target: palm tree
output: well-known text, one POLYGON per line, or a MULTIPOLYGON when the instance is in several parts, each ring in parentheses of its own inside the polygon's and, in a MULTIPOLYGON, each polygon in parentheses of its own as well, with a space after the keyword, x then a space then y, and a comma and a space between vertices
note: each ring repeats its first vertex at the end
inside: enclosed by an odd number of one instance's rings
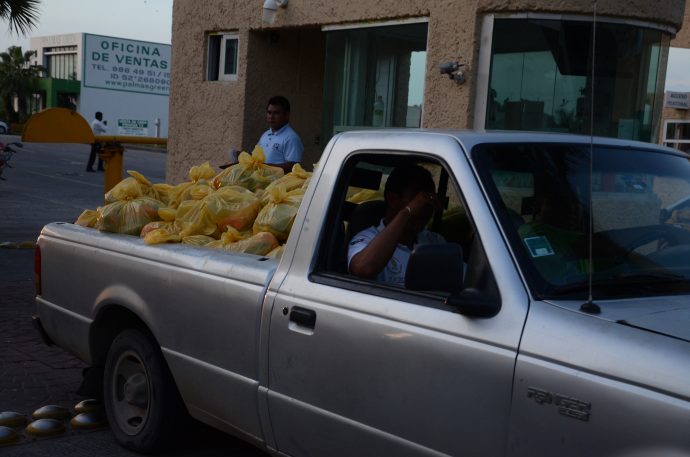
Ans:
POLYGON ((45 70, 42 66, 36 65, 31 65, 31 58, 35 56, 36 51, 22 51, 22 48, 18 46, 10 46, 7 51, 0 53, 0 99, 4 108, 6 116, 9 116, 11 122, 23 121, 26 117, 27 113, 27 100, 35 91, 38 79, 45 70), (15 113, 13 107, 15 96, 18 101, 18 113, 15 113))
POLYGON ((38 19, 40 0, 0 0, 0 20, 9 22, 9 29, 19 34, 25 35, 35 26, 38 19))

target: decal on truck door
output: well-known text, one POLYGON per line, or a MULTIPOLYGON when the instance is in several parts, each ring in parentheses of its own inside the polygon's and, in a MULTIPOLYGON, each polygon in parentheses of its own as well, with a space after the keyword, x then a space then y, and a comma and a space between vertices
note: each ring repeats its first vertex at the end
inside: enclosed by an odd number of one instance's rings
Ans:
POLYGON ((586 402, 560 394, 549 392, 545 390, 532 387, 528 387, 527 392, 528 398, 533 398, 536 403, 541 404, 552 404, 556 406, 560 414, 583 421, 589 421, 591 407, 591 403, 586 402))

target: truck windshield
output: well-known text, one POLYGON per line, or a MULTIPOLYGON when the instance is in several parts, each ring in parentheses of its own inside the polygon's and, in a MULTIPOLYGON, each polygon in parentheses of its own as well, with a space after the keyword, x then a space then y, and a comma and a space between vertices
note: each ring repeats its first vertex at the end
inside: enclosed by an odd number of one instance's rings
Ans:
POLYGON ((587 299, 589 286, 589 275, 591 269, 594 300, 690 293, 690 163, 686 156, 669 152, 602 146, 594 146, 590 173, 590 145, 536 144, 494 144, 478 146, 471 153, 496 213, 521 268, 535 295, 540 298, 587 299), (589 231, 590 212, 592 223, 591 236, 589 231), (593 255, 589 256, 590 237, 593 255))

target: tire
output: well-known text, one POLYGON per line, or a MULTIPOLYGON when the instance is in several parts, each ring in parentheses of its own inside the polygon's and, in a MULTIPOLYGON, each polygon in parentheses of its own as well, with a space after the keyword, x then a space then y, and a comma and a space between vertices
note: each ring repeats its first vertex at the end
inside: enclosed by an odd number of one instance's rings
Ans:
POLYGON ((0 126, 0 134, 6 134, 7 132, 5 127, 4 126, 0 126))
POLYGON ((117 441, 126 448, 143 453, 148 453, 170 447, 179 427, 188 416, 158 344, 150 335, 138 329, 127 329, 120 333, 114 340, 108 352, 104 372, 104 401, 108 420, 117 441))

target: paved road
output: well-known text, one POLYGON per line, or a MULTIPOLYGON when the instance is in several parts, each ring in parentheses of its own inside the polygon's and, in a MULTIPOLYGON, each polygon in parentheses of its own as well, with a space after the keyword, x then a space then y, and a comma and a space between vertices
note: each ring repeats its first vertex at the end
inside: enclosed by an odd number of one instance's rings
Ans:
MULTIPOLYGON (((84 399, 75 393, 81 381, 83 363, 59 348, 49 348, 42 343, 31 326, 30 317, 34 312, 33 267, 33 249, 0 248, 0 411, 14 411, 28 415, 40 406, 54 404, 70 407, 84 399)), ((84 172, 90 146, 37 144, 27 144, 11 161, 13 168, 4 170, 5 181, 0 181, 0 244, 6 242, 16 243, 35 240, 46 223, 56 221, 74 222, 84 208, 94 209, 103 202, 103 174, 84 172)), ((71 432, 60 437, 35 440, 23 438, 19 444, 0 447, 2 457, 63 456, 131 456, 136 455, 118 447, 108 429, 89 432, 71 432)), ((219 456, 266 456, 257 450, 224 434, 200 426, 192 431, 183 445, 162 455, 179 457, 192 456, 214 457, 219 456)), ((128 150, 125 154, 125 169, 136 169, 155 182, 164 182, 165 155, 159 152, 128 150)), ((16 137, 0 135, 0 142, 17 141, 16 137)))

